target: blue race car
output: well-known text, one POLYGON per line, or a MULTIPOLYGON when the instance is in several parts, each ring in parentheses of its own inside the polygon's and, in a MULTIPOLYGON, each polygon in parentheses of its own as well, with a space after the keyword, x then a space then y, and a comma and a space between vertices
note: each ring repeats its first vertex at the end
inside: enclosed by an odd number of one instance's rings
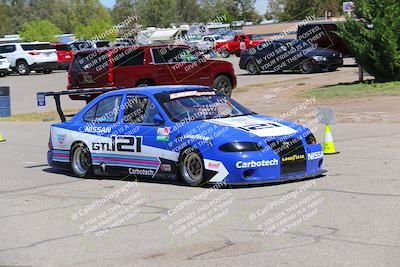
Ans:
MULTIPOLYGON (((48 159, 49 165, 70 168, 79 177, 98 175, 132 175, 136 177, 180 179, 190 185, 195 186, 207 183, 247 184, 299 179, 317 176, 324 172, 321 168, 323 157, 322 147, 307 128, 293 123, 254 113, 228 97, 207 87, 199 86, 156 86, 117 90, 103 90, 102 93, 67 122, 62 112, 62 123, 52 124, 50 132, 48 159)), ((60 114, 59 95, 74 93, 65 91, 58 94, 53 92, 48 94, 56 97, 57 108, 60 114)), ((83 94, 82 90, 76 93, 83 94)))

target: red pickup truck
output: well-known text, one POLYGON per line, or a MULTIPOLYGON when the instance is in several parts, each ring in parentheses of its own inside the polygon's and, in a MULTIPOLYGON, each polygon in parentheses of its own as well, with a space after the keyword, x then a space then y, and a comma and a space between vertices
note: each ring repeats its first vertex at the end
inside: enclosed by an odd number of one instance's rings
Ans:
MULTIPOLYGON (((202 85, 214 88, 230 96, 237 82, 232 64, 226 61, 205 59, 203 55, 198 51, 186 46, 160 45, 158 46, 139 46, 106 48, 82 50, 75 55, 73 63, 70 67, 68 75, 68 85, 67 89, 77 89, 106 87, 127 88, 150 85, 173 85, 177 84, 194 85, 202 85)), ((70 96, 71 99, 82 100, 81 96, 70 96)))
POLYGON ((265 41, 265 40, 260 37, 259 35, 251 34, 238 34, 240 35, 235 35, 234 39, 230 41, 222 41, 220 42, 216 41, 215 46, 215 50, 220 53, 223 58, 227 58, 230 54, 234 54, 238 56, 240 56, 241 51, 247 49, 248 49, 265 41))

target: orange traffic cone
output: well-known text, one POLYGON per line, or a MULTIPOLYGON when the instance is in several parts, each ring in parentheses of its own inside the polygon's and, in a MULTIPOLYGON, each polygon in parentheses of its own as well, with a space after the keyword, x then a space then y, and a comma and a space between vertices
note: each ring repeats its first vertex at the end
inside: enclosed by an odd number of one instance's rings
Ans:
POLYGON ((331 131, 330 126, 328 123, 325 128, 325 137, 323 149, 323 153, 326 155, 333 154, 337 154, 340 153, 336 151, 335 148, 333 140, 333 137, 331 131))

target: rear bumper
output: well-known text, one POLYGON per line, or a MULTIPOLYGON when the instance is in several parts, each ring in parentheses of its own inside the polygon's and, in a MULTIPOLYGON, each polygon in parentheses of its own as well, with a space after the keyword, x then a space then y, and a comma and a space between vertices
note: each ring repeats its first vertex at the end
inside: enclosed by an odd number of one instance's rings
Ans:
POLYGON ((69 70, 69 69, 71 62, 59 62, 58 61, 57 66, 56 68, 60 70, 69 70))
POLYGON ((70 151, 68 150, 48 150, 47 155, 47 157, 48 165, 52 167, 56 167, 68 169, 70 168, 70 155, 69 157, 70 151))
POLYGON ((41 63, 35 63, 29 66, 32 70, 38 70, 51 69, 53 70, 57 68, 58 62, 43 62, 41 63))

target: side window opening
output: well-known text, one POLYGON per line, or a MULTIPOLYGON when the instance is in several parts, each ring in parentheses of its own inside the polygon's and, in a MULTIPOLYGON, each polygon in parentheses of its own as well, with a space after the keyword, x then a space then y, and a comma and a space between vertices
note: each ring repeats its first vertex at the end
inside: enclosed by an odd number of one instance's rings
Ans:
POLYGON ((152 51, 154 58, 155 63, 172 63, 187 62, 191 62, 199 60, 199 59, 198 55, 197 55, 189 49, 187 48, 183 48, 177 47, 179 48, 169 49, 157 48, 153 48, 152 51))
POLYGON ((84 121, 96 123, 113 123, 117 121, 121 99, 121 96, 111 96, 100 101, 90 109, 87 111, 83 117, 84 121))
POLYGON ((128 96, 127 101, 125 106, 123 122, 125 123, 142 124, 154 124, 154 115, 159 114, 158 110, 154 104, 152 100, 147 97, 143 96, 128 96))
POLYGON ((121 66, 128 66, 143 65, 144 63, 144 50, 126 49, 121 49, 114 53, 113 56, 114 64, 116 67, 121 66))
POLYGON ((15 45, 3 45, 5 46, 0 46, 0 53, 11 53, 15 51, 16 49, 15 45))

